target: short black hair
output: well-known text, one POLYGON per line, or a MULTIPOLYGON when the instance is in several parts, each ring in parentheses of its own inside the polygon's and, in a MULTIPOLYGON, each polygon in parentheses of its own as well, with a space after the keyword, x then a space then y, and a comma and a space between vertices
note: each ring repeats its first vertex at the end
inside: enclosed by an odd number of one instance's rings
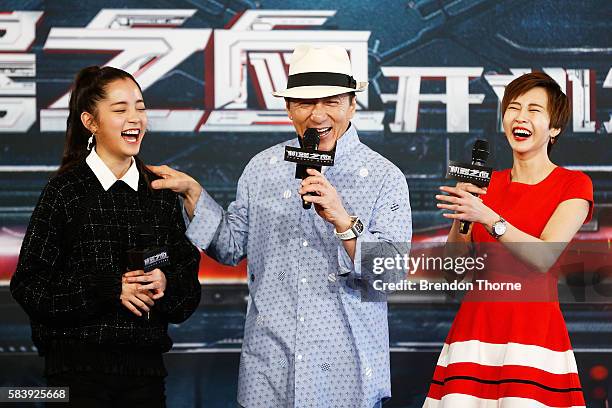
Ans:
MULTIPOLYGON (((356 96, 355 90, 350 92, 335 95, 331 95, 327 97, 337 96, 348 95, 350 104, 352 103, 356 96)), ((298 99, 307 99, 305 98, 296 98, 284 97, 286 104, 290 104, 289 103, 298 99)), ((323 98, 307 98, 310 99, 325 99, 323 98)))

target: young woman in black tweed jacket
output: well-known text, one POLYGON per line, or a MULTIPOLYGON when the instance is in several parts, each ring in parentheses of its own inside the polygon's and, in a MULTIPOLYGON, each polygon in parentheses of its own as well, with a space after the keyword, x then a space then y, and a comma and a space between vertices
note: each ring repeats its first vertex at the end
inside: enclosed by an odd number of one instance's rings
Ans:
POLYGON ((58 173, 45 187, 31 218, 22 246, 17 269, 11 281, 11 292, 30 317, 34 342, 45 361, 45 375, 50 386, 70 386, 71 406, 141 406, 154 407, 165 406, 164 378, 166 373, 161 354, 171 348, 172 342, 167 333, 168 323, 180 323, 187 319, 199 305, 201 290, 198 278, 199 252, 184 236, 185 228, 178 196, 169 190, 152 190, 149 183, 156 176, 149 172, 137 156, 147 125, 146 112, 139 85, 129 73, 110 67, 87 67, 78 74, 71 97, 64 156, 58 173), (130 249, 157 248, 169 257, 169 264, 145 273, 142 269, 130 270, 127 253, 130 249), (140 276, 141 283, 128 283, 127 277, 140 276))

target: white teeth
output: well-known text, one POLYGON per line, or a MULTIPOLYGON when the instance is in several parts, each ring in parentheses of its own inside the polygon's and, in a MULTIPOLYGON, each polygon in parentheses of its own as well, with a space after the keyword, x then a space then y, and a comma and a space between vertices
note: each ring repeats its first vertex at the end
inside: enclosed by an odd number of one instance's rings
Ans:
POLYGON ((138 140, 138 138, 140 131, 139 129, 132 129, 121 132, 121 135, 127 143, 136 143, 138 140))
POLYGON ((317 130, 319 134, 323 134, 329 132, 327 131, 331 130, 331 127, 327 127, 329 128, 317 129, 317 130))
POLYGON ((514 135, 522 137, 527 137, 531 136, 531 132, 527 131, 529 130, 521 129, 515 129, 513 132, 514 135))

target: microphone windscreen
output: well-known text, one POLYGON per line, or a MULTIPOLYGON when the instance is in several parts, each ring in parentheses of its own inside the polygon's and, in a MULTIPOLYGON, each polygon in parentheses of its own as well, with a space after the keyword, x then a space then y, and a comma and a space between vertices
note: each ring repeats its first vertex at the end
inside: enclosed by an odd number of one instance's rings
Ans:
POLYGON ((489 154, 489 145, 488 141, 479 139, 474 142, 472 153, 472 159, 476 161, 486 162, 488 158, 489 154))
POLYGON ((320 138, 319 134, 317 130, 313 128, 308 128, 305 132, 304 134, 303 141, 304 148, 308 149, 317 150, 320 142, 320 138))

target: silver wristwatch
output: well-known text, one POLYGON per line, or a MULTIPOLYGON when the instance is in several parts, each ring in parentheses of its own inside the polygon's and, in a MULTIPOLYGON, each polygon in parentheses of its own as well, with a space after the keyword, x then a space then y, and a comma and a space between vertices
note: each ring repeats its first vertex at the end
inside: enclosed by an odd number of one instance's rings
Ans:
POLYGON ((490 233, 495 239, 499 239, 506 232, 507 228, 507 223, 505 219, 503 219, 500 215, 500 219, 494 223, 493 222, 492 228, 490 233))
POLYGON ((343 232, 339 232, 334 230, 335 235, 342 240, 348 240, 356 238, 362 234, 364 230, 363 224, 359 218, 355 216, 351 216, 352 223, 350 227, 347 231, 343 232))

